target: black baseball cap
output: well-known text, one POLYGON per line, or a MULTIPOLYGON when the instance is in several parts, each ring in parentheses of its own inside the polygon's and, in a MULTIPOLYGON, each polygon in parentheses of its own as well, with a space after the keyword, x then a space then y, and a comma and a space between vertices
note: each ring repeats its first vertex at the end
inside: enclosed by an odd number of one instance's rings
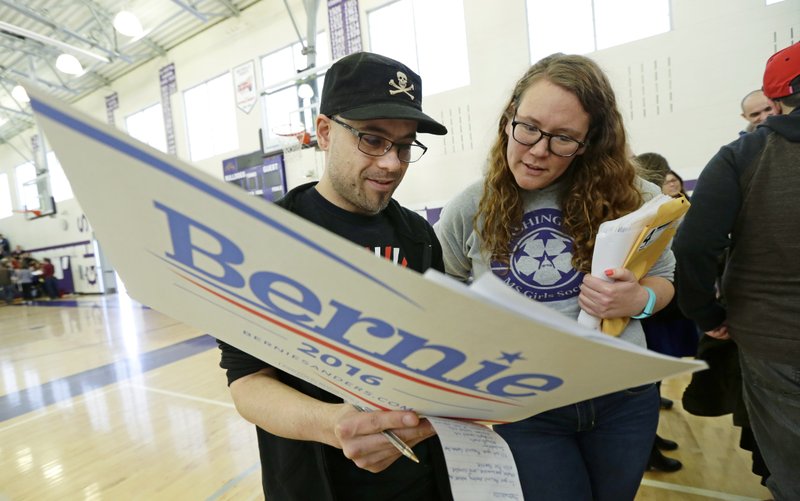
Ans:
POLYGON ((320 113, 331 117, 337 115, 347 119, 358 120, 385 119, 403 119, 418 121, 417 132, 439 135, 447 134, 446 127, 422 112, 422 82, 419 76, 402 63, 387 57, 367 52, 359 52, 341 58, 329 68, 325 75, 320 107, 320 113))

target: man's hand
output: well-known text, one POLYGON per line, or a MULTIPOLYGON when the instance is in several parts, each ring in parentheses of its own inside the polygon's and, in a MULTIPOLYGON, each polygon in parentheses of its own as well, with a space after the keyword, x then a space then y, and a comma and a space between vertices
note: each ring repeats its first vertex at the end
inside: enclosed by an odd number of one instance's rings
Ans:
POLYGON ((277 379, 275 368, 266 368, 260 371, 238 379, 231 384, 230 389, 237 410, 244 418, 271 433, 288 439, 320 442, 338 448, 359 467, 374 473, 382 471, 403 455, 380 433, 385 430, 391 430, 402 440, 411 447, 435 434, 433 427, 427 420, 421 419, 412 411, 387 411, 361 412, 348 403, 338 404, 323 402, 293 389, 277 379))
POLYGON ((355 463, 358 467, 374 473, 382 471, 403 455, 380 433, 385 430, 391 430, 402 440, 411 447, 436 434, 433 427, 427 420, 419 418, 413 411, 388 411, 360 412, 348 404, 343 404, 336 421, 334 431, 344 455, 355 463))

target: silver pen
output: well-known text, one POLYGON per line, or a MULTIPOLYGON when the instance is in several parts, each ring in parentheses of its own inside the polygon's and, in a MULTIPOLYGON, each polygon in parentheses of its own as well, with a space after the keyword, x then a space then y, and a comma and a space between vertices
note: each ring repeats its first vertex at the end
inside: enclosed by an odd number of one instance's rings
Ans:
MULTIPOLYGON (((411 448, 396 435, 396 434, 389 430, 384 430, 380 433, 385 436, 393 446, 405 456, 418 464, 419 460, 411 448)), ((372 412, 372 410, 357 404, 352 404, 359 412, 372 412)))

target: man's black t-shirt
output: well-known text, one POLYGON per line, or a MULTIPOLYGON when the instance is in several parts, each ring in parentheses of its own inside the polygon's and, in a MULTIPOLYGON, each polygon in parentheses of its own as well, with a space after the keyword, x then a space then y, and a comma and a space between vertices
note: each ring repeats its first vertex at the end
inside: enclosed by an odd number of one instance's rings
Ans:
MULTIPOLYGON (((320 443, 322 458, 333 493, 333 499, 353 501, 408 499, 431 501, 442 499, 440 487, 436 485, 435 464, 430 447, 439 447, 437 436, 416 445, 413 450, 420 460, 419 465, 401 456, 389 468, 377 474, 360 469, 338 449, 320 443)), ((334 233, 379 256, 389 260, 400 266, 406 267, 408 249, 404 249, 400 238, 385 211, 373 216, 351 213, 334 205, 319 194, 315 188, 295 191, 291 206, 291 211, 309 221, 334 233)), ((228 346, 222 350, 227 353, 228 366, 229 380, 241 371, 249 373, 252 369, 249 362, 233 363, 232 353, 237 353, 228 346)), ((319 389, 316 397, 328 402, 342 402, 340 398, 319 389)), ((250 356, 241 352, 235 356, 253 360, 250 356)), ((269 445, 261 452, 269 455, 269 445)), ((285 374, 282 378, 293 378, 285 374)), ((439 475, 446 474, 439 470, 439 475)))
MULTIPOLYGON (((377 492, 386 495, 385 485, 393 485, 396 493, 404 499, 438 499, 432 473, 427 444, 423 442, 414 448, 420 460, 419 465, 401 457, 379 475, 354 467, 352 462, 344 456, 340 450, 325 446, 325 458, 328 465, 333 486, 340 499, 373 501, 377 492)), ((298 194, 294 207, 296 214, 364 248, 401 266, 406 264, 405 254, 387 217, 383 212, 373 216, 351 213, 333 204, 320 195, 316 189, 310 189, 298 194)))
POLYGON ((333 204, 320 195, 316 189, 309 189, 298 194, 293 212, 307 220, 375 253, 379 257, 383 257, 403 267, 407 264, 404 251, 401 247, 393 227, 384 212, 374 215, 364 215, 349 212, 333 204))

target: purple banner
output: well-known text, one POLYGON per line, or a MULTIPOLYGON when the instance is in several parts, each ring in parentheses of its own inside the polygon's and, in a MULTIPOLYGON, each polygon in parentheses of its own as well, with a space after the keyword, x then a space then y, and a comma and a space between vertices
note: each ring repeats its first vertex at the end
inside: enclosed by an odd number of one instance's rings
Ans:
POLYGON ((114 127, 115 123, 115 116, 114 111, 119 108, 119 101, 118 94, 119 93, 115 92, 105 97, 105 101, 107 116, 107 122, 114 127))
POLYGON ((175 155, 177 152, 175 140, 175 135, 172 110, 171 109, 171 95, 177 91, 175 67, 174 63, 170 63, 169 65, 162 67, 159 72, 162 102, 162 109, 164 120, 167 148, 168 153, 175 155))
POLYGON ((346 55, 362 50, 362 46, 358 0, 328 0, 328 6, 330 41, 332 58, 335 60, 346 55))

